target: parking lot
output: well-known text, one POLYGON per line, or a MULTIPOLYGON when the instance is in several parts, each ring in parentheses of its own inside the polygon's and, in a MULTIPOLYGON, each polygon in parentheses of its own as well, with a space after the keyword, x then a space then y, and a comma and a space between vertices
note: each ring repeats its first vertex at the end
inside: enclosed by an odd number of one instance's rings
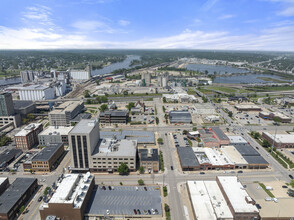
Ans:
POLYGON ((183 133, 178 132, 177 133, 173 133, 172 136, 173 139, 176 147, 191 147, 189 143, 190 142, 192 143, 192 147, 196 147, 196 141, 192 140, 189 140, 186 135, 181 134, 183 133))

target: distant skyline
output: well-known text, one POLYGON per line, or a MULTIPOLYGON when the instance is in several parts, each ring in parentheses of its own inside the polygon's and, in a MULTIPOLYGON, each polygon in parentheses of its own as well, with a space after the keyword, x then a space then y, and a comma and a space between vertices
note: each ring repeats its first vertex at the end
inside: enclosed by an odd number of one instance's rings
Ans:
POLYGON ((294 0, 1 0, 0 7, 0 49, 204 49, 227 50, 260 50, 283 51, 294 51, 294 0))

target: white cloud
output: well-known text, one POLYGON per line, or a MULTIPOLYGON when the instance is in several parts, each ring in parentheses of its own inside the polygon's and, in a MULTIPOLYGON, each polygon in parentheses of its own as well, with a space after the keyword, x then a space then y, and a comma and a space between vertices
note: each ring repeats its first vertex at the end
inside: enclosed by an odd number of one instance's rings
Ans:
POLYGON ((219 0, 207 0, 202 7, 203 10, 205 11, 209 11, 218 1, 219 0))
POLYGON ((49 7, 41 5, 37 5, 32 7, 27 7, 23 14, 22 20, 28 25, 31 26, 38 26, 42 25, 47 26, 54 26, 53 21, 51 18, 51 14, 52 16, 51 10, 49 7))
POLYGON ((282 4, 283 8, 283 9, 277 12, 278 15, 289 17, 294 16, 294 0, 266 0, 272 2, 277 2, 282 4))
POLYGON ((76 28, 79 31, 93 31, 98 32, 113 33, 115 32, 114 29, 113 29, 104 22, 100 21, 96 21, 92 20, 94 21, 78 21, 72 24, 72 27, 76 28))
POLYGON ((224 20, 225 19, 229 19, 235 17, 235 15, 231 14, 225 14, 221 16, 220 15, 219 19, 224 20))
POLYGON ((130 21, 124 20, 120 20, 119 19, 118 24, 122 26, 126 26, 130 24, 130 21))

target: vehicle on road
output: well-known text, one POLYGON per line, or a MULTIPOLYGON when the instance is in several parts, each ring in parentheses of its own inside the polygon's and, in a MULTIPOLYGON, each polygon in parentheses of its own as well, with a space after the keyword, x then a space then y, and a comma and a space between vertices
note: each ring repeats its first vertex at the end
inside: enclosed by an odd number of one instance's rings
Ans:
POLYGON ((236 172, 239 173, 243 173, 243 171, 239 170, 241 171, 236 172))
POLYGON ((200 172, 201 175, 205 174, 205 172, 200 172))
POLYGON ((283 184, 282 188, 288 188, 288 186, 284 185, 283 184))
POLYGON ((173 166, 169 167, 172 169, 170 170, 174 170, 173 166))
POLYGON ((38 198, 38 202, 41 202, 43 198, 43 196, 41 196, 38 198))
POLYGON ((292 175, 291 174, 288 176, 292 179, 294 179, 292 175))

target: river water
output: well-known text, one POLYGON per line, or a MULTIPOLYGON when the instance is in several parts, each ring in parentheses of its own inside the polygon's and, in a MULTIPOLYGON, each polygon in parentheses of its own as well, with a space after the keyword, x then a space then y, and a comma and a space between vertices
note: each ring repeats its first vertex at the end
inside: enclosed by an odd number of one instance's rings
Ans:
POLYGON ((92 76, 107 74, 112 72, 113 71, 124 68, 126 69, 130 69, 131 68, 136 66, 134 66, 130 67, 131 62, 134 60, 140 60, 140 56, 134 55, 128 55, 126 59, 124 61, 110 64, 110 65, 105 67, 101 69, 92 70, 92 76))

